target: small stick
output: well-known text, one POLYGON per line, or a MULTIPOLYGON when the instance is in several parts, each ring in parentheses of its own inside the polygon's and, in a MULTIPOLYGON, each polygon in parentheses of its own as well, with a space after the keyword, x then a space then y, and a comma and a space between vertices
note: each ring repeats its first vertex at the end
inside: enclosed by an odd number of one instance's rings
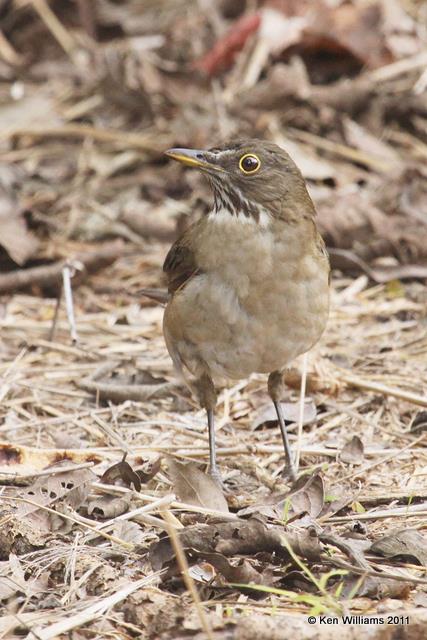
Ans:
POLYGON ((55 14, 51 9, 46 1, 47 0, 31 0, 31 3, 37 13, 53 36, 66 53, 71 57, 76 49, 76 43, 74 39, 64 27, 55 14))
POLYGON ((53 476, 65 473, 72 472, 79 470, 93 467, 96 464, 92 461, 90 461, 75 465, 69 465, 58 468, 45 469, 41 471, 36 472, 36 471, 20 474, 15 471, 0 471, 0 480, 2 476, 10 476, 14 477, 9 481, 16 480, 22 480, 30 478, 36 478, 51 475, 53 476))
MULTIPOLYGON (((34 285, 48 287, 58 286, 62 280, 62 271, 69 261, 65 260, 60 260, 52 264, 33 267, 26 269, 20 269, 4 274, 0 274, 0 294, 12 292, 34 285)), ((105 243, 100 248, 95 251, 78 253, 73 260, 83 263, 84 269, 77 277, 79 281, 90 273, 98 270, 106 266, 111 264, 126 252, 123 242, 117 241, 105 243)))
POLYGON ((18 137, 51 138, 88 138, 102 142, 109 142, 121 144, 126 147, 131 147, 143 150, 155 156, 159 156, 164 148, 170 143, 170 140, 155 138, 146 134, 133 133, 119 130, 96 127, 87 124, 73 123, 64 125, 48 127, 30 126, 6 129, 0 133, 0 139, 18 137))
POLYGON ((352 386, 386 395, 392 396, 419 406, 427 407, 427 396, 422 396, 414 393, 391 387, 373 381, 365 380, 353 375, 347 373, 340 369, 340 380, 352 386))
POLYGON ((379 68, 369 73, 368 78, 375 83, 388 81, 398 76, 413 70, 415 69, 424 68, 427 64, 427 52, 426 50, 409 57, 402 59, 379 68))
POLYGON ((359 150, 341 143, 337 143, 329 139, 321 137, 315 134, 295 128, 291 128, 288 133, 299 140, 307 142, 320 149, 327 151, 356 163, 360 163, 379 171, 386 172, 393 168, 393 164, 389 161, 382 158, 365 153, 359 150))
POLYGON ((17 53, 9 41, 0 29, 0 56, 9 64, 16 66, 23 64, 24 60, 24 56, 17 53))
POLYGON ((67 317, 70 328, 70 334, 73 347, 78 343, 78 337, 75 319, 71 282, 71 278, 74 276, 76 267, 69 263, 63 267, 62 272, 63 286, 66 308, 67 317))
POLYGON ((354 565, 346 561, 336 558, 329 557, 324 559, 340 568, 347 569, 353 573, 360 575, 375 577, 381 580, 388 579, 405 582, 411 582, 417 584, 427 584, 427 580, 422 578, 417 578, 410 576, 405 576, 391 572, 377 571, 373 569, 365 569, 354 565))
POLYGON ((208 639, 209 640, 214 640, 213 633, 207 617, 201 603, 200 598, 193 579, 189 572, 189 567, 184 550, 175 529, 175 525, 174 520, 170 517, 171 513, 167 510, 163 510, 161 514, 167 525, 167 529, 170 540, 175 553, 178 565, 181 571, 184 582, 193 599, 201 625, 208 639))

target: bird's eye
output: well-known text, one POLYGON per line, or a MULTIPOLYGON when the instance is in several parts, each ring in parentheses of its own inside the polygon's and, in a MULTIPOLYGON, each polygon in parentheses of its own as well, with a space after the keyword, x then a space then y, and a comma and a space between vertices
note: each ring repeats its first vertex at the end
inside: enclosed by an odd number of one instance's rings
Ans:
POLYGON ((240 159, 239 163, 239 167, 243 173, 248 174, 252 174, 259 170, 261 163, 258 157, 254 154, 244 154, 240 159))

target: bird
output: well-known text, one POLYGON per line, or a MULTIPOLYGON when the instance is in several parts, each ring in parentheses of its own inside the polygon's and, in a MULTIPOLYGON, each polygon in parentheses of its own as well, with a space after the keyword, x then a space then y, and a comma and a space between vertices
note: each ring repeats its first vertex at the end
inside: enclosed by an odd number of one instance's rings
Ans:
POLYGON ((226 143, 208 150, 175 148, 164 151, 167 157, 200 171, 207 177, 213 192, 212 208, 188 227, 169 249, 163 265, 169 292, 163 320, 163 330, 166 346, 176 369, 188 383, 207 415, 209 447, 209 473, 218 484, 223 485, 216 457, 214 416, 218 381, 244 379, 254 373, 268 374, 268 393, 274 405, 283 443, 285 458, 284 475, 294 482, 297 478, 280 400, 284 392, 283 374, 293 359, 311 349, 318 341, 326 326, 329 310, 330 267, 326 247, 316 225, 316 211, 302 174, 286 151, 272 142, 260 139, 246 139, 226 143))

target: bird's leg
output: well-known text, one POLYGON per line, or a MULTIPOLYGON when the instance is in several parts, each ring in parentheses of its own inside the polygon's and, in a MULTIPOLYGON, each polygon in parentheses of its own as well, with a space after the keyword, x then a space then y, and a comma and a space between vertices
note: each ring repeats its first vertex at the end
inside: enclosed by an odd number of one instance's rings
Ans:
POLYGON ((206 409, 207 414, 209 441, 209 473, 214 480, 222 487, 222 479, 217 465, 216 458, 215 428, 214 421, 214 414, 217 398, 216 391, 212 379, 207 373, 203 373, 200 378, 195 381, 194 386, 201 406, 206 409))
POLYGON ((274 371, 269 375, 268 382, 268 391, 274 405, 276 412, 281 432, 286 460, 285 475, 289 476, 293 483, 297 478, 296 472, 292 460, 288 436, 286 426, 280 401, 282 397, 283 389, 283 374, 279 371, 274 371))

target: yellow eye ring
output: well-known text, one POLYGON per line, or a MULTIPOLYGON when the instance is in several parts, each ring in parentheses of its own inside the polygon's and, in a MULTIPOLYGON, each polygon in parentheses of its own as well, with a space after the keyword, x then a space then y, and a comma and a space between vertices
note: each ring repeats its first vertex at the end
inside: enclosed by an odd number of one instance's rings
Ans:
POLYGON ((257 155, 253 153, 247 153, 242 156, 239 161, 239 167, 241 171, 245 174, 252 174, 256 173, 259 169, 261 165, 261 161, 257 155))

